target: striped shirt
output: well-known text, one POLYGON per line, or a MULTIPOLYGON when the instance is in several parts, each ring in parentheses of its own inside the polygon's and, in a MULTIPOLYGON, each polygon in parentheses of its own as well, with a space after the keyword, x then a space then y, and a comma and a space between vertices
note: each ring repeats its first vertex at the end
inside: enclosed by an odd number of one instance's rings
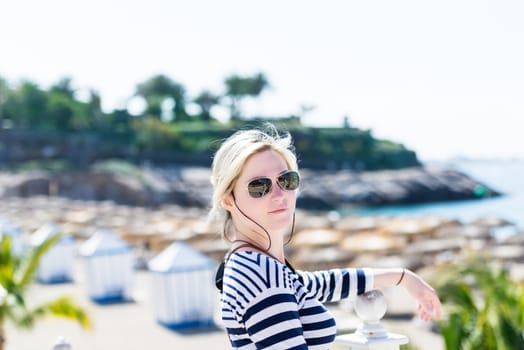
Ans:
POLYGON ((373 275, 368 269, 339 269, 311 272, 298 271, 294 274, 291 269, 277 261, 261 253, 249 251, 240 251, 231 255, 226 265, 223 280, 223 290, 221 296, 222 319, 233 349, 328 349, 335 339, 336 331, 336 323, 333 317, 322 303, 334 301, 363 293, 373 288, 373 275))

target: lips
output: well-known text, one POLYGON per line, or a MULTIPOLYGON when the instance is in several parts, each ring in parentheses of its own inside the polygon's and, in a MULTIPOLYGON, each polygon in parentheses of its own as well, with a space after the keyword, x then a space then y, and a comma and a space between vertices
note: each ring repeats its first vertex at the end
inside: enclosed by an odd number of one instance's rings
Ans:
POLYGON ((286 208, 281 208, 274 210, 269 212, 269 213, 273 213, 275 214, 284 212, 288 209, 286 208))

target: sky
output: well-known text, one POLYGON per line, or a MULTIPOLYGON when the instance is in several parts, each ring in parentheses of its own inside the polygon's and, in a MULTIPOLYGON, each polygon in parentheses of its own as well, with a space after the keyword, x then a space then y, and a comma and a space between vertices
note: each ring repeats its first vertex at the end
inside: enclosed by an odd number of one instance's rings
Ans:
MULTIPOLYGON (((520 0, 440 0, 365 0, 296 1, 196 0, 187 1, 167 0, 89 0, 0 0, 0 75, 13 86, 23 79, 31 80, 46 88, 65 76, 73 78, 73 85, 81 91, 92 88, 101 93, 105 111, 127 106, 137 84, 157 74, 164 74, 185 86, 189 98, 205 90, 224 93, 224 78, 233 74, 248 75, 264 72, 271 86, 257 99, 243 101, 244 114, 283 116, 300 113, 302 106, 314 107, 302 119, 304 124, 314 126, 341 126, 345 115, 353 126, 372 130, 374 137, 392 140, 416 151, 421 161, 442 160, 453 157, 488 158, 524 158, 524 20, 524 2, 520 0)), ((224 109, 214 111, 218 117, 225 116, 224 109)))

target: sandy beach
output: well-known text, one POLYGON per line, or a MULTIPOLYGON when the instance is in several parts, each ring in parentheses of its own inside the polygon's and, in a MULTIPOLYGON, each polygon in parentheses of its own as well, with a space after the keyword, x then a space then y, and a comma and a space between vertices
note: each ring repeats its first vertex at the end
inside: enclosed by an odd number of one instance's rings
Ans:
POLYGON ((100 305, 90 300, 87 295, 81 259, 77 259, 75 269, 75 279, 74 283, 48 285, 36 284, 31 288, 27 299, 36 304, 40 301, 50 300, 62 295, 69 295, 87 310, 93 323, 93 330, 84 330, 77 324, 68 320, 53 318, 49 318, 38 323, 33 330, 23 330, 15 329, 8 321, 6 330, 7 336, 6 350, 24 350, 51 349, 59 337, 65 337, 71 344, 73 350, 91 350, 96 349, 105 350, 116 349, 141 350, 150 348, 155 350, 170 349, 228 349, 229 345, 226 337, 221 328, 205 329, 182 332, 177 332, 167 329, 156 322, 151 299, 151 289, 150 274, 146 271, 136 271, 134 285, 134 302, 100 305))

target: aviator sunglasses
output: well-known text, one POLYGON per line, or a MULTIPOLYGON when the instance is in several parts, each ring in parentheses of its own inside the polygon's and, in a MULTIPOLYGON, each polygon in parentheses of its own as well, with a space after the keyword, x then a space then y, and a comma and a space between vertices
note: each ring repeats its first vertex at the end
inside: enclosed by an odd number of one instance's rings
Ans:
MULTIPOLYGON (((271 178, 261 177, 249 182, 248 187, 248 191, 251 197, 255 198, 259 198, 264 196, 270 192, 272 188, 273 183, 271 178)), ((297 171, 289 171, 284 173, 277 177, 276 181, 279 187, 283 190, 291 191, 295 190, 299 187, 300 181, 300 177, 297 171)))

